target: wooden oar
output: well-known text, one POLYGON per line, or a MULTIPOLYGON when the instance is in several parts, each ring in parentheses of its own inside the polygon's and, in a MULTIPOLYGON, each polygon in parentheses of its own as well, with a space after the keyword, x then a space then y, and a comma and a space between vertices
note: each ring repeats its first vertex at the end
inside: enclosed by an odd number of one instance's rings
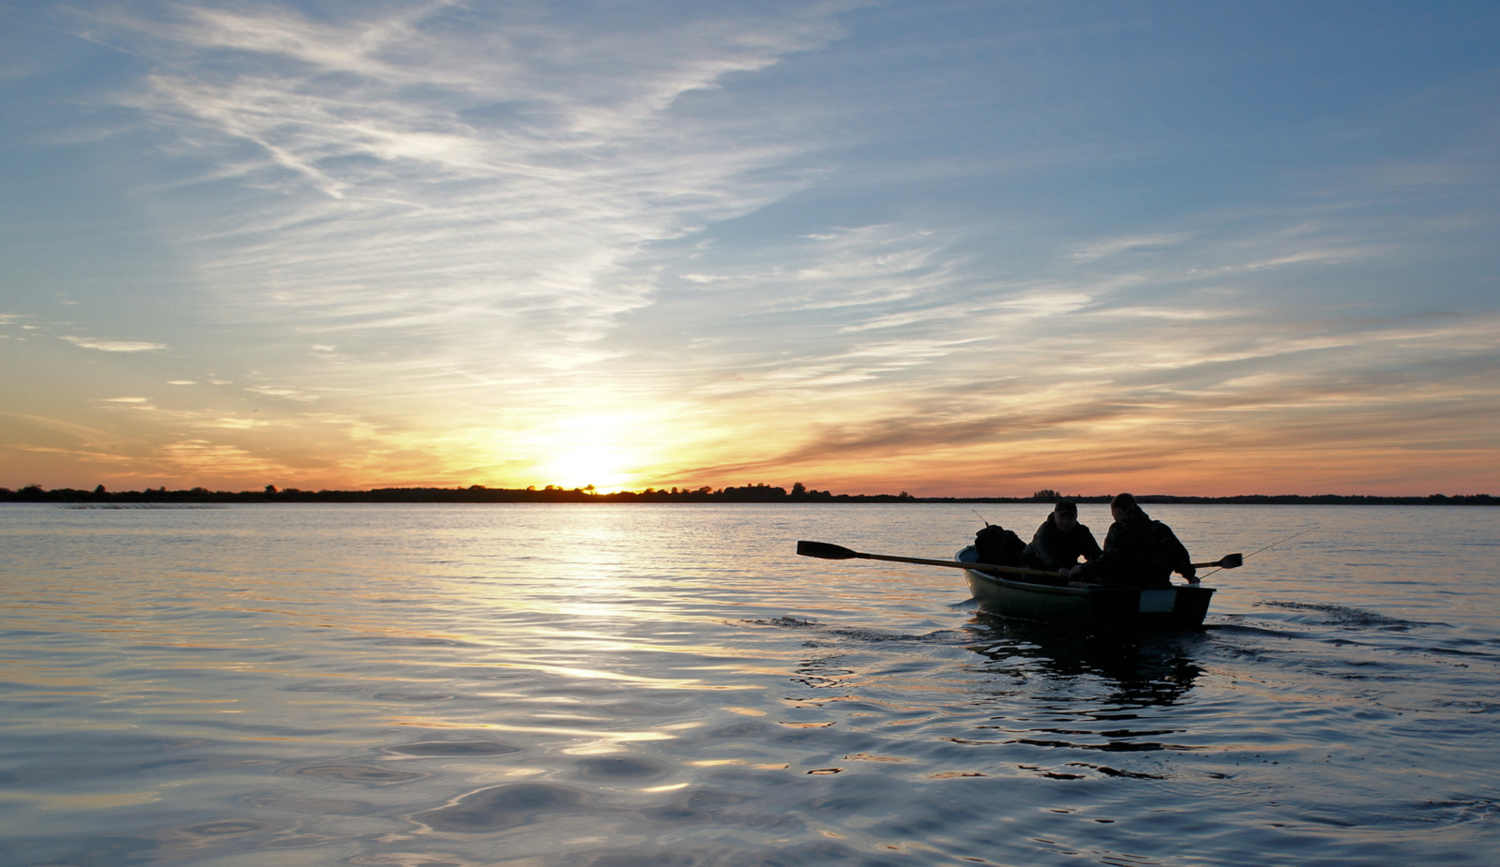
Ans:
POLYGON ((1062 573, 1027 568, 946 560, 903 557, 857 552, 851 549, 833 544, 813 541, 798 541, 797 546, 797 555, 836 560, 849 559, 866 559, 966 569, 988 572, 1002 572, 1014 574, 1063 578, 1062 573))
MULTIPOLYGON (((947 560, 926 559, 864 553, 833 544, 813 541, 799 541, 796 554, 824 559, 867 559, 969 569, 981 571, 1052 577, 1057 578, 1064 577, 1061 573, 1025 568, 947 560)), ((1191 564, 1195 569, 1206 568, 1234 569, 1243 564, 1243 554, 1233 553, 1212 562, 1191 564)))

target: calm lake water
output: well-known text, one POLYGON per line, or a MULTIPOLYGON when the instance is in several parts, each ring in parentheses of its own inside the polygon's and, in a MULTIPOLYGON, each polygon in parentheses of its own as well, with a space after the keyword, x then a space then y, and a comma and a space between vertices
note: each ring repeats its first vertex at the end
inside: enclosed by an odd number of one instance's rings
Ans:
MULTIPOLYGON (((883 554, 949 558, 982 524, 967 505, 240 506, 208 509, 85 509, 0 505, 4 605, 0 628, 0 861, 7 865, 815 865, 1495 865, 1500 844, 1500 508, 1155 506, 1203 561, 1303 534, 1205 582, 1219 588, 1204 631, 1108 642, 991 618, 973 607, 960 570, 795 557, 796 539, 816 539, 883 554)), ((1047 507, 983 505, 978 511, 1029 538, 1047 507)), ((1107 508, 1084 505, 1080 518, 1103 540, 1107 508)))

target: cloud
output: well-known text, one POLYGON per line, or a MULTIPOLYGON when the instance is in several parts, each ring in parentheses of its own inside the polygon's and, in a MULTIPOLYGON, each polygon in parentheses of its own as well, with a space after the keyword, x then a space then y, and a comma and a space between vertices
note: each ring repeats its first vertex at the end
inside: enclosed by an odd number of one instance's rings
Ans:
POLYGON ((1077 262, 1093 262, 1128 252, 1145 248, 1159 248, 1179 245, 1189 240, 1191 236, 1186 233, 1173 233, 1168 234, 1133 236, 1092 241, 1081 245, 1070 257, 1077 262))
POLYGON ((166 344, 152 342, 108 340, 65 335, 60 335, 62 339, 84 348, 108 352, 124 352, 128 353, 163 350, 167 348, 166 344))
POLYGON ((111 408, 120 409, 129 409, 147 413, 158 413, 158 407, 151 403, 149 398, 133 396, 129 397, 107 398, 97 399, 97 402, 111 408))
MULTIPOLYGON (((1467 111, 1460 158, 1424 150, 1418 141, 1379 153, 1321 112, 1324 127, 1267 125, 1263 132, 1240 120, 1246 105, 1286 105, 1276 79, 1247 74, 1247 98, 1188 102, 1197 79, 1172 76, 1166 92, 1109 36, 1119 25, 963 3, 912 16, 912 6, 320 3, 315 14, 289 5, 167 1, 78 4, 89 36, 108 46, 113 66, 89 88, 97 103, 67 122, 116 125, 108 162, 113 189, 148 223, 180 281, 136 279, 143 304, 0 314, 0 324, 34 330, 157 334, 165 343, 68 337, 74 346, 122 354, 110 360, 66 352, 78 370, 112 366, 120 393, 148 393, 158 382, 239 385, 173 391, 153 413, 107 413, 110 425, 129 415, 152 442, 235 464, 275 440, 275 464, 328 479, 447 478, 452 466, 531 473, 568 419, 577 419, 684 472, 753 472, 780 462, 857 476, 859 466, 908 464, 956 480, 1025 462, 1068 472, 1117 460, 1120 468, 1177 465, 1143 441, 1205 461, 1213 442, 1269 451, 1275 434, 1324 445, 1339 424, 1358 424, 1352 439, 1405 430, 1415 441, 1473 444, 1493 397, 1474 372, 1491 370, 1498 331, 1463 330, 1449 312, 1493 326, 1490 123, 1467 111), (1452 420, 1449 432, 1418 436, 1400 413, 1452 420), (131 353, 172 349, 131 385, 131 353), (139 322, 85 318, 133 310, 139 322)), ((1489 102, 1472 96, 1423 113, 1426 122, 1489 102)), ((1388 97, 1365 89, 1349 103, 1375 104, 1388 97)), ((1387 122, 1382 131, 1447 128, 1387 122)))
MULTIPOLYGON (((612 30, 523 10, 472 11, 459 4, 430 4, 393 15, 315 21, 285 8, 252 11, 182 6, 162 18, 112 16, 155 67, 123 100, 180 137, 175 151, 217 164, 203 176, 274 188, 287 197, 202 227, 203 266, 217 284, 248 287, 274 273, 274 298, 301 316, 310 330, 397 327, 466 335, 478 322, 519 335, 541 329, 571 342, 599 335, 617 314, 641 306, 650 288, 621 277, 621 268, 647 244, 681 235, 706 221, 745 213, 796 186, 788 177, 749 182, 749 174, 785 158, 789 144, 743 129, 725 129, 673 109, 683 95, 713 87, 728 74, 763 69, 788 53, 825 43, 837 34, 826 9, 756 16, 694 14, 612 30)), ((252 289, 239 298, 255 305, 265 297, 252 289)))
POLYGON ((164 444, 158 449, 155 457, 175 474, 194 479, 221 478, 246 478, 280 476, 287 472, 286 464, 273 458, 258 455, 245 448, 203 439, 186 439, 164 444))
POLYGON ((317 400, 319 396, 306 393, 293 388, 269 386, 253 386, 245 388, 245 391, 263 396, 283 398, 289 400, 303 402, 309 402, 317 400))

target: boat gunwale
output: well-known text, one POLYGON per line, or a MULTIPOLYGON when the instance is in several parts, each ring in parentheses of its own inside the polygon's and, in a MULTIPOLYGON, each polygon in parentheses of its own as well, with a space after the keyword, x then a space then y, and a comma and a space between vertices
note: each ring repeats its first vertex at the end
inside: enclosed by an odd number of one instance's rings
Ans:
POLYGON ((1130 588, 1110 588, 1102 586, 1086 587, 1077 587, 1043 584, 1004 578, 996 574, 978 569, 966 569, 965 572, 997 584, 1029 592, 1038 592, 1086 598, 1101 590, 1124 589, 1130 588))

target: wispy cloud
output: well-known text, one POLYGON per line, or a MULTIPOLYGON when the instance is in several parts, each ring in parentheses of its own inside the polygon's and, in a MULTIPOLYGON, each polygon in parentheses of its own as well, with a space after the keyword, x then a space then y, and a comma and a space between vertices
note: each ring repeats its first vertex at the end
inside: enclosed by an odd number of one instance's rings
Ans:
POLYGON ((66 335, 61 335, 61 339, 83 348, 108 352, 125 353, 144 352, 162 350, 167 348, 166 344, 143 341, 131 341, 100 339, 66 335))
POLYGON ((292 388, 269 386, 251 386, 244 390, 261 396, 274 397, 303 402, 310 402, 318 399, 317 395, 306 393, 292 388))
POLYGON ((644 20, 637 29, 594 29, 586 18, 565 21, 522 9, 480 11, 438 2, 390 15, 317 22, 282 6, 254 11, 183 6, 155 18, 113 14, 113 27, 127 29, 155 70, 123 99, 178 136, 177 152, 215 165, 205 175, 278 190, 284 197, 203 225, 200 266, 233 307, 249 305, 261 318, 282 309, 309 333, 373 333, 396 328, 446 341, 474 341, 481 330, 532 344, 543 334, 569 344, 598 337, 620 314, 648 303, 651 287, 625 268, 646 244, 680 235, 708 221, 744 213, 797 186, 792 177, 749 178, 785 157, 791 142, 696 118, 675 104, 688 93, 714 87, 727 75, 762 69, 788 53, 825 43, 837 34, 827 10, 785 11, 763 18, 734 14, 644 20))
MULTIPOLYGON (((614 455, 644 483, 728 484, 728 475, 797 467, 823 481, 898 478, 914 490, 1025 483, 1025 466, 1071 478, 1204 469, 1230 449, 1271 466, 1303 442, 1331 467, 1340 428, 1362 448, 1484 449, 1495 397, 1493 147, 1494 75, 1411 68, 1423 87, 1399 97, 1363 83, 1326 101, 1237 66, 1236 53, 1192 54, 1202 33, 1173 19, 1118 40, 1119 17, 1084 22, 1066 8, 1038 18, 1024 5, 799 4, 582 6, 415 3, 258 4, 86 1, 46 14, 49 27, 70 15, 110 71, 77 90, 55 62, 22 61, 65 121, 36 120, 37 140, 95 154, 110 130, 105 182, 47 194, 48 204, 96 194, 82 210, 124 213, 77 231, 77 248, 107 265, 42 262, 36 286, 6 300, 4 351, 59 356, 102 431, 79 438, 79 461, 115 450, 129 471, 287 473, 308 485, 406 481, 557 482, 534 474, 585 451, 614 455), (139 251, 95 242, 138 219, 147 263, 127 282, 114 273, 139 251), (1218 97, 1225 63, 1252 91, 1230 105, 1218 97), (1142 69, 1142 39, 1166 52, 1173 75, 1142 69), (118 391, 135 402, 98 397, 96 370, 118 391), (146 334, 161 342, 85 336, 146 334)), ((1385 55, 1365 46, 1364 72, 1383 75, 1385 55)))
POLYGON ((1081 245, 1070 257, 1078 262, 1092 262, 1135 250, 1176 246, 1190 240, 1191 236, 1185 233, 1133 236, 1092 241, 1081 245))

